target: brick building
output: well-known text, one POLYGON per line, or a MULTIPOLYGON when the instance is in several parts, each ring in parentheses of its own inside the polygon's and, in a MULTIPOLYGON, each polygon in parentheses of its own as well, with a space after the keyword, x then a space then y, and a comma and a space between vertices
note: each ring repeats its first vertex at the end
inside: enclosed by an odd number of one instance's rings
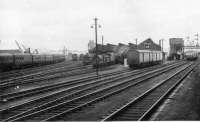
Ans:
POLYGON ((153 42, 152 39, 149 38, 139 44, 137 47, 137 49, 142 50, 155 50, 160 51, 161 50, 161 46, 153 42))

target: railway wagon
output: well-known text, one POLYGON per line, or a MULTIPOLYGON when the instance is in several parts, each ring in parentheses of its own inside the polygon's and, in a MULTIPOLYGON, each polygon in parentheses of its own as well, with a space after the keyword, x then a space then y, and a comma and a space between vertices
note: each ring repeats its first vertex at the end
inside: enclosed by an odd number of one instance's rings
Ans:
POLYGON ((136 50, 132 49, 134 50, 129 50, 127 54, 127 62, 130 68, 137 67, 144 67, 153 65, 161 63, 163 58, 162 56, 162 52, 160 51, 144 50, 136 50))
POLYGON ((12 54, 7 54, 3 53, 1 54, 0 55, 0 71, 4 69, 11 69, 12 67, 10 66, 14 65, 13 56, 12 54))
POLYGON ((185 51, 185 56, 186 60, 190 60, 191 61, 199 59, 198 58, 198 52, 194 51, 187 51, 186 53, 185 51))
POLYGON ((19 67, 27 65, 32 64, 32 55, 26 54, 15 54, 14 56, 13 54, 13 59, 11 60, 15 60, 12 62, 14 62, 14 66, 17 67, 19 67))
POLYGON ((54 63, 61 62, 65 60, 65 56, 64 55, 56 54, 58 55, 53 55, 53 61, 54 63))
POLYGON ((22 68, 26 66, 41 65, 45 64, 61 62, 65 60, 65 59, 64 55, 54 55, 55 56, 53 57, 53 55, 48 55, 49 56, 44 55, 34 54, 11 54, 1 53, 0 56, 0 69, 1 71, 13 69, 18 68, 22 68), (55 57, 57 58, 53 58, 55 57))
POLYGON ((45 55, 45 63, 48 64, 53 63, 53 56, 51 55, 45 55))
POLYGON ((45 58, 44 55, 41 55, 35 54, 33 55, 32 56, 33 60, 33 64, 37 65, 42 64, 46 63, 45 62, 45 58))

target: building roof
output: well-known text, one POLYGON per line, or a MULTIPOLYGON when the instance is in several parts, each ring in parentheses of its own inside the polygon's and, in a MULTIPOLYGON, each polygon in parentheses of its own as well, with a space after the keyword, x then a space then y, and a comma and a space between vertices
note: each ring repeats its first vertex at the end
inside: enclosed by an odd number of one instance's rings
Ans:
POLYGON ((139 52, 151 52, 149 51, 153 52, 157 52, 157 53, 162 51, 152 50, 154 51, 150 50, 136 50, 139 52))
POLYGON ((120 43, 116 48, 115 52, 117 56, 118 55, 125 55, 128 51, 130 49, 129 45, 122 44, 120 43))
POLYGON ((0 53, 4 53, 13 54, 21 53, 21 51, 17 49, 12 49, 14 50, 0 50, 0 53))
POLYGON ((153 42, 154 41, 150 38, 146 39, 146 40, 142 42, 137 46, 139 50, 156 50, 160 51, 161 50, 161 46, 153 42))
MULTIPOLYGON (((114 52, 116 45, 111 44, 103 45, 99 44, 97 45, 98 53, 105 53, 110 52, 114 52)), ((89 50, 90 53, 95 53, 96 51, 96 47, 94 48, 89 50)))
MULTIPOLYGON (((118 45, 109 44, 105 45, 98 44, 97 47, 98 45, 98 53, 101 54, 110 52, 114 52, 117 55, 126 55, 129 50, 131 49, 146 50, 151 50, 160 51, 161 49, 161 47, 157 44, 152 41, 153 40, 149 38, 147 39, 146 40, 142 42, 138 45, 131 43, 128 44, 118 43, 118 45)), ((94 53, 96 52, 96 48, 92 48, 94 49, 90 49, 89 52, 90 53, 94 53)))

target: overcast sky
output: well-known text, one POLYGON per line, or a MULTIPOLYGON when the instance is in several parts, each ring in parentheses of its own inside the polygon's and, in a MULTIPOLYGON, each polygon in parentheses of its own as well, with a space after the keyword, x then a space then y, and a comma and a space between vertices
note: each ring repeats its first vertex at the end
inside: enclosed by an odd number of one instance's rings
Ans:
POLYGON ((166 40, 164 45, 166 50, 168 47, 168 39, 172 37, 180 37, 184 38, 189 35, 193 39, 195 33, 200 32, 200 4, 199 0, 0 0, 0 41, 1 39, 0 48, 17 48, 13 40, 16 40, 28 47, 36 48, 55 49, 61 49, 65 46, 71 50, 87 50, 87 44, 89 40, 94 40, 94 29, 89 27, 94 23, 93 19, 95 16, 99 18, 98 23, 103 27, 98 30, 98 39, 100 40, 102 33, 104 35, 105 43, 110 43, 117 44, 121 42, 126 44, 130 42, 135 43, 135 37, 140 42, 149 37, 153 39, 157 44, 159 39, 163 38, 166 40))

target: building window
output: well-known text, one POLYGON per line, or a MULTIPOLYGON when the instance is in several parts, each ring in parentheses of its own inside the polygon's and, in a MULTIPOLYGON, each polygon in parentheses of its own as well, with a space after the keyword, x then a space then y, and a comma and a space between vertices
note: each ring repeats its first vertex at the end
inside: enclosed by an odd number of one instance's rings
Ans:
POLYGON ((149 49, 150 48, 150 44, 151 43, 147 42, 144 44, 146 49, 149 49))

